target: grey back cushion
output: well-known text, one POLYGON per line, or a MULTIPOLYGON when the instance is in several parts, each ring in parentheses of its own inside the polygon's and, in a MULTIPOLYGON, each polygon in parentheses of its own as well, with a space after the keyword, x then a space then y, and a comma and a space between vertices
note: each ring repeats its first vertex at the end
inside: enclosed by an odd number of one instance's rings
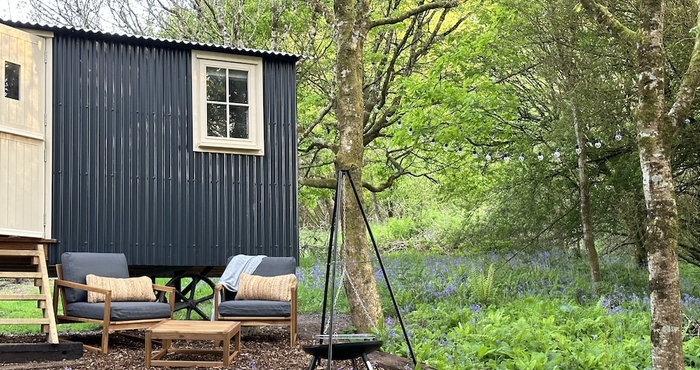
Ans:
MULTIPOLYGON (((128 263, 126 257, 123 253, 100 253, 78 252, 64 252, 61 256, 61 261, 63 273, 63 279, 69 281, 84 284, 86 284, 86 275, 91 274, 104 277, 127 278, 129 277, 128 263)), ((68 303, 87 301, 87 292, 83 290, 68 288, 66 290, 66 299, 68 303)))
POLYGON ((294 257, 265 257, 257 267, 253 274, 261 276, 269 277, 290 274, 295 274, 296 270, 296 261, 294 257))
MULTIPOLYGON (((255 275, 269 277, 296 273, 296 259, 293 257, 264 257, 253 273, 255 275)), ((234 256, 228 256, 226 263, 228 264, 234 256)))

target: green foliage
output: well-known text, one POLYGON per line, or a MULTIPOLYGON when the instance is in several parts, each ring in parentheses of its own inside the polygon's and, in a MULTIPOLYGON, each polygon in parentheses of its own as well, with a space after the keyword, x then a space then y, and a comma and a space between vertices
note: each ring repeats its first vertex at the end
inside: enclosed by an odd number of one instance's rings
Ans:
MULTIPOLYGON (((645 270, 637 268, 627 259, 602 257, 601 265, 611 283, 601 288, 599 296, 590 291, 587 262, 576 254, 558 251, 542 251, 514 256, 506 261, 506 255, 487 253, 474 253, 467 257, 409 252, 391 253, 384 258, 391 284, 407 326, 413 349, 418 360, 438 369, 642 369, 650 366, 650 312, 645 270), (472 281, 491 281, 499 290, 489 305, 481 304, 472 293, 472 281)), ((384 342, 382 350, 408 357, 408 347, 395 314, 387 297, 388 292, 383 288, 382 295, 386 319, 375 331, 384 342)), ((685 338, 686 365, 690 368, 697 365, 698 337, 690 335, 685 338)), ((697 274, 683 274, 683 286, 699 285, 697 274)), ((302 267, 301 276, 314 276, 315 265, 302 267)), ((312 297, 319 294, 318 290, 299 304, 305 307, 315 304, 312 297)), ((698 306, 698 302, 686 297, 683 305, 698 306)), ((694 320, 700 318, 696 313, 689 313, 694 320)), ((303 283, 300 289, 305 291, 308 285, 303 283)))
POLYGON ((468 290, 473 301, 483 306, 489 306, 495 299, 496 288, 494 285, 494 278, 495 266, 494 264, 490 264, 487 270, 476 271, 472 271, 468 280, 468 290))

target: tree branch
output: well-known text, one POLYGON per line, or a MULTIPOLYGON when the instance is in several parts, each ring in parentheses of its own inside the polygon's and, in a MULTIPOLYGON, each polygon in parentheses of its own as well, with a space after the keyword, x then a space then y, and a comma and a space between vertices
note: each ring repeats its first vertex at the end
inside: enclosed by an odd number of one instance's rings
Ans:
POLYGON ((668 115, 674 128, 679 128, 683 121, 689 114, 690 108, 695 96, 695 92, 700 82, 700 12, 696 9, 697 14, 696 19, 696 24, 694 28, 695 37, 695 41, 688 68, 681 81, 676 99, 672 107, 669 111, 668 115))
POLYGON ((442 8, 452 8, 462 4, 465 0, 455 0, 453 1, 433 2, 421 5, 397 16, 378 19, 368 22, 367 26, 367 30, 380 26, 399 23, 407 19, 416 15, 430 10, 442 8))
POLYGON ((597 22, 609 32, 617 36, 621 39, 633 45, 640 41, 641 37, 638 33, 626 27, 618 20, 615 17, 608 9, 608 8, 598 3, 594 0, 581 0, 582 5, 592 16, 597 22))
POLYGON ((313 187, 317 188, 336 189, 337 179, 315 178, 300 178, 299 181, 300 185, 313 187))
POLYGON ((323 118, 331 111, 332 107, 332 103, 328 103, 322 110, 318 117, 305 129, 299 135, 299 139, 300 141, 306 139, 312 132, 315 127, 322 122, 323 118))

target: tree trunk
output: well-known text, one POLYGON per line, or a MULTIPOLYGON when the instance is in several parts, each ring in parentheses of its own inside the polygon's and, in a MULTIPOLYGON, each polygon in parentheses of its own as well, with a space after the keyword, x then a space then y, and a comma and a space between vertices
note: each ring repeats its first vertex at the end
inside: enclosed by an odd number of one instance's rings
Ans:
MULTIPOLYGON (((337 50, 335 75, 337 84, 336 107, 339 135, 339 145, 335 165, 337 170, 349 170, 362 202, 362 173, 364 145, 363 140, 363 98, 362 94, 363 78, 363 49, 366 32, 366 19, 369 6, 368 1, 336 0, 333 5, 336 18, 336 32, 335 36, 337 50)), ((367 332, 378 324, 383 313, 371 262, 369 258, 369 250, 365 225, 357 201, 346 179, 344 186, 343 197, 341 206, 343 243, 341 257, 348 276, 343 280, 350 308, 351 320, 359 332, 367 332)))
POLYGON ((576 105, 572 103, 572 109, 574 129, 578 147, 581 151, 578 155, 578 169, 580 200, 580 208, 582 227, 584 246, 586 250, 591 278, 592 289, 595 293, 597 284, 601 281, 601 275, 598 254, 594 242, 593 225, 591 213, 590 196, 590 184, 586 169, 586 151, 585 140, 579 129, 579 125, 576 105))
POLYGON ((641 227, 635 227, 631 234, 634 239, 635 251, 635 265, 640 268, 648 268, 647 255, 644 240, 644 233, 641 227))
POLYGON ((664 91, 665 86, 663 44, 664 5, 662 1, 643 0, 640 4, 641 28, 641 41, 637 47, 639 70, 639 105, 637 113, 638 137, 638 144, 647 214, 646 246, 648 259, 651 317, 652 367, 656 369, 673 370, 680 370, 684 368, 681 326, 680 288, 677 251, 678 241, 678 224, 674 185, 669 161, 672 135, 671 124, 666 123, 664 91))

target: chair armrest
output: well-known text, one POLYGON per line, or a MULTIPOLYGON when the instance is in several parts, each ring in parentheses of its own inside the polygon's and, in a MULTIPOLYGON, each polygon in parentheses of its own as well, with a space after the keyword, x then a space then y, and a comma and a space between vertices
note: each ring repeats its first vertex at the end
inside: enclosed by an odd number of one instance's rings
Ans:
POLYGON ((222 295, 225 288, 222 284, 219 284, 215 285, 213 294, 214 296, 214 305, 217 306, 220 304, 222 299, 223 299, 222 295))
MULTIPOLYGON (((59 289, 63 297, 63 303, 65 304, 65 293, 64 288, 70 288, 94 292, 99 293, 104 295, 104 303, 105 307, 103 321, 108 322, 110 317, 111 307, 111 290, 74 282, 64 280, 56 279, 54 282, 54 287, 59 289)), ((65 305, 64 306, 64 315, 65 313, 65 305)))
POLYGON ((173 287, 157 284, 153 284, 153 289, 156 291, 164 292, 166 294, 167 298, 167 302, 169 303, 170 307, 170 317, 172 320, 173 311, 174 313, 175 294, 175 288, 173 287))
POLYGON ((61 287, 66 288, 70 288, 82 290, 111 295, 111 290, 97 287, 91 286, 84 284, 63 280, 55 279, 55 286, 61 288, 61 287))
POLYGON ((175 288, 173 287, 157 284, 153 284, 153 287, 154 291, 161 291, 167 293, 173 293, 175 292, 175 288))

